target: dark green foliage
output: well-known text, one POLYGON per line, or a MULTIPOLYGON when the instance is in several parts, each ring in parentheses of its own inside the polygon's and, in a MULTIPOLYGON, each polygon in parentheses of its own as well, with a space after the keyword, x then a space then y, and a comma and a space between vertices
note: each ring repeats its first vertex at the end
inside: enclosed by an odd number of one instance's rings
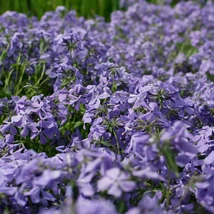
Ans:
POLYGON ((16 11, 24 13, 30 16, 36 16, 40 18, 41 18, 43 14, 47 11, 53 11, 58 6, 65 6, 67 9, 72 10, 76 10, 78 15, 86 17, 86 18, 93 17, 96 15, 104 16, 107 20, 109 20, 110 14, 112 11, 119 9, 119 0, 51 0, 47 1, 41 0, 10 0, 4 1, 6 0, 0 0, 0 12, 1 14, 8 10, 16 11))
POLYGON ((206 72, 207 79, 212 80, 210 81, 214 82, 214 75, 213 75, 208 72, 206 72))
POLYGON ((185 54, 187 58, 188 57, 189 57, 198 52, 198 49, 190 44, 190 42, 185 42, 181 43, 177 43, 176 46, 179 52, 185 54))

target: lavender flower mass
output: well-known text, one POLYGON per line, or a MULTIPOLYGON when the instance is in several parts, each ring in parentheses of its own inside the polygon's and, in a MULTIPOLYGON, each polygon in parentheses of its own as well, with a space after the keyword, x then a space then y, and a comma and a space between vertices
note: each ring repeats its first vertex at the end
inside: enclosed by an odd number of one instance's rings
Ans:
POLYGON ((150 4, 143 0, 121 0, 120 5, 127 10, 119 10, 112 13, 110 23, 98 16, 92 20, 77 16, 75 11, 69 11, 63 7, 59 7, 53 12, 46 12, 40 20, 15 12, 7 12, 0 16, 0 213, 13 214, 153 214, 214 213, 214 58, 214 2, 208 1, 202 6, 195 1, 180 2, 172 8, 168 2, 162 5, 150 4))

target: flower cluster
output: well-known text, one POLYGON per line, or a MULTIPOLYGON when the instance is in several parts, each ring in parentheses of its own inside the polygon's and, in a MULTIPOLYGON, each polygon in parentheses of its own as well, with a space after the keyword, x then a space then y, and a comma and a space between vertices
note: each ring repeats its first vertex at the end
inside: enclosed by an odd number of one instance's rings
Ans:
POLYGON ((58 213, 97 214, 186 213, 214 213, 213 183, 214 179, 214 130, 213 126, 214 120, 214 5, 210 0, 202 7, 193 1, 181 2, 172 8, 168 3, 161 5, 154 5, 141 0, 121 1, 121 7, 127 7, 126 11, 113 12, 109 23, 99 16, 89 20, 76 16, 75 11, 68 11, 63 7, 59 7, 53 12, 48 12, 39 20, 14 12, 7 12, 0 17, 0 151, 0 213, 58 213))

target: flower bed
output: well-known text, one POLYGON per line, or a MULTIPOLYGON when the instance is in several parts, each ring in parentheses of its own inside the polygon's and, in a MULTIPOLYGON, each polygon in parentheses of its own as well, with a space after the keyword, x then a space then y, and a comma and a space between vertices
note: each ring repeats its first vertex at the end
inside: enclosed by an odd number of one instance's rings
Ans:
POLYGON ((40 21, 15 12, 7 12, 0 17, 0 124, 0 213, 25 213, 112 214, 121 213, 130 214, 153 213, 214 213, 213 183, 214 177, 213 165, 214 161, 213 141, 214 137, 214 54, 214 3, 208 2, 203 8, 193 2, 180 2, 173 8, 167 5, 154 5, 141 1, 130 5, 126 12, 119 11, 113 12, 109 24, 101 16, 89 21, 76 15, 75 11, 67 11, 62 7, 58 7, 55 12, 47 12, 40 21))

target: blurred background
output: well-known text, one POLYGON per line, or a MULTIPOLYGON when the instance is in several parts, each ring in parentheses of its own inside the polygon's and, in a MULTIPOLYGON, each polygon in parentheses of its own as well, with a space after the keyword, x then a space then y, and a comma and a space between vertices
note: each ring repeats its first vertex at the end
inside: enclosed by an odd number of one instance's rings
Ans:
POLYGON ((47 11, 53 11, 58 6, 65 6, 67 9, 72 10, 76 10, 79 16, 83 16, 87 18, 92 17, 95 15, 99 15, 109 19, 110 13, 115 10, 119 9, 119 0, 0 0, 0 14, 2 14, 7 11, 9 10, 16 11, 27 14, 27 15, 32 16, 36 16, 39 18, 47 11))
MULTIPOLYGON (((120 0, 0 0, 0 14, 2 14, 7 11, 16 11, 27 14, 27 15, 32 16, 36 16, 39 18, 47 11, 53 11, 58 6, 65 6, 67 9, 72 10, 76 10, 79 16, 83 16, 87 18, 94 17, 94 15, 99 15, 105 17, 107 21, 110 19, 110 15, 112 11, 118 10, 120 7, 120 0)), ((182 0, 145 0, 148 2, 156 4, 162 4, 165 2, 170 2, 171 6, 173 6, 177 4, 177 3, 182 0)), ((194 0, 203 4, 207 1, 205 0, 194 0)), ((123 2, 127 1, 134 2, 134 0, 123 0, 123 2)), ((124 9, 126 8, 121 8, 124 9)))

